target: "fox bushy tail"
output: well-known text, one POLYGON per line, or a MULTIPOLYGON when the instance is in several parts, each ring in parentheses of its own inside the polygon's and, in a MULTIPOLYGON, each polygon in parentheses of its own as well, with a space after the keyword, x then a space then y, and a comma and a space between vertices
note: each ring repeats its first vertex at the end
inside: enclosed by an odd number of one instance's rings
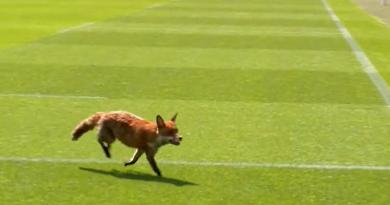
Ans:
POLYGON ((79 139, 83 134, 95 128, 97 125, 102 115, 102 113, 97 113, 80 122, 75 128, 72 133, 72 140, 75 141, 79 139))

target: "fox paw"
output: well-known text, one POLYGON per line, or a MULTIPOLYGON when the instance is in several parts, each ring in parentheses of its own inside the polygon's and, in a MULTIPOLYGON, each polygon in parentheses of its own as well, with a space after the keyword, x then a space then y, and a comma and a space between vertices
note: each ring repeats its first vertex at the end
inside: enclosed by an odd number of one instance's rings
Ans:
POLYGON ((124 165, 125 167, 131 165, 135 163, 133 162, 124 162, 124 165))

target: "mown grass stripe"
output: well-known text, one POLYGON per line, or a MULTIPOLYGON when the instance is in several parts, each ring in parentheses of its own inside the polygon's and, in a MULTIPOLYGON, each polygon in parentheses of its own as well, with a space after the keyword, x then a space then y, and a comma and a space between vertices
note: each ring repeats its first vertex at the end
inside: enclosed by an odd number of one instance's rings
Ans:
MULTIPOLYGON (((223 162, 201 161, 181 161, 159 160, 160 164, 191 166, 219 167, 242 168, 259 168, 282 169, 300 169, 323 170, 357 170, 380 171, 390 171, 390 166, 359 165, 328 164, 299 164, 287 163, 283 164, 277 163, 265 163, 243 162, 223 162)), ((116 160, 110 160, 88 159, 78 159, 56 158, 38 158, 16 157, 0 157, 0 161, 23 162, 46 163, 94 163, 105 164, 122 163, 122 161, 116 160)), ((143 164, 146 162, 139 162, 143 164)))
POLYGON ((149 24, 125 23, 106 23, 106 24, 89 27, 78 30, 78 32, 107 32, 130 33, 151 33, 149 32, 165 34, 163 33, 180 34, 214 34, 229 35, 252 36, 292 36, 333 37, 337 37, 341 35, 339 32, 331 30, 321 29, 312 29, 308 30, 300 29, 286 29, 282 27, 249 27, 243 28, 239 26, 214 26, 202 25, 192 24, 194 25, 184 24, 180 25, 176 24, 169 25, 149 24))
POLYGON ((75 94, 86 96, 104 96, 113 98, 166 99, 199 100, 227 101, 286 102, 304 103, 361 104, 382 105, 381 99, 363 72, 314 71, 296 70, 285 70, 249 69, 245 70, 225 69, 210 69, 166 67, 162 68, 103 66, 94 66, 94 72, 89 68, 85 69, 81 66, 69 66, 62 70, 58 65, 56 70, 49 66, 37 65, 37 67, 16 65, 18 69, 16 73, 13 65, 1 70, 4 78, 0 93, 41 93, 48 94, 57 93, 71 96, 75 94), (102 77, 101 72, 109 69, 111 73, 102 77), (40 72, 33 74, 27 72, 33 68, 40 72), (99 79, 98 81, 85 81, 84 78, 99 79), (81 80, 74 77, 74 73, 82 76, 81 80), (51 87, 41 90, 49 82, 51 87), (192 82, 191 87, 189 92, 188 82, 192 82), (22 84, 27 80, 32 81, 28 84, 22 84), (165 79, 176 79, 169 82, 165 79), (169 69, 170 72, 161 72, 169 69), (228 78, 230 83, 225 83, 228 78), (43 77, 40 73, 46 73, 43 77))
POLYGON ((262 13, 254 12, 227 11, 195 11, 190 12, 179 10, 170 10, 166 9, 162 10, 163 7, 158 10, 152 11, 154 12, 143 13, 143 15, 137 15, 140 16, 151 16, 155 17, 174 16, 180 18, 180 17, 184 18, 188 17, 205 18, 240 19, 247 20, 275 19, 288 20, 296 19, 301 20, 324 20, 327 18, 326 14, 311 13, 303 14, 298 15, 297 13, 273 12, 266 12, 268 13, 260 12, 262 13))
MULTIPOLYGON (((295 70, 361 73, 358 62, 353 58, 353 54, 349 50, 341 51, 328 51, 296 50, 292 52, 288 50, 264 49, 242 49, 210 48, 206 49, 198 48, 135 47, 120 47, 105 45, 83 45, 71 46, 64 44, 60 45, 50 44, 37 44, 30 44, 27 48, 18 49, 6 55, 0 56, 0 70, 7 75, 21 72, 20 69, 34 69, 47 71, 45 69, 56 70, 67 69, 68 66, 78 66, 83 69, 88 69, 92 70, 96 67, 104 70, 106 66, 111 67, 137 67, 141 69, 145 68, 206 69, 217 70, 215 69, 254 70, 268 69, 281 70, 295 70), (24 53, 30 49, 34 49, 34 52, 24 53), (343 62, 337 64, 334 62, 343 62)), ((10 91, 2 90, 7 93, 10 91)))
POLYGON ((210 48, 245 49, 251 48, 254 49, 274 49, 278 50, 282 49, 291 50, 324 50, 341 51, 349 49, 343 39, 337 36, 332 37, 306 36, 247 36, 220 34, 182 34, 143 32, 132 33, 112 32, 76 32, 70 32, 65 35, 54 36, 39 43, 51 44, 82 45, 105 45, 121 47, 163 47, 186 48, 210 48))
POLYGON ((320 5, 313 1, 309 3, 308 2, 304 3, 300 3, 299 1, 290 2, 284 1, 282 3, 268 2, 260 1, 252 2, 244 1, 228 2, 230 3, 225 2, 207 1, 208 2, 192 1, 181 1, 171 5, 171 6, 188 8, 192 8, 213 9, 213 8, 220 9, 231 9, 235 10, 240 9, 252 9, 250 10, 262 9, 266 10, 281 9, 289 11, 296 9, 311 11, 317 8, 320 11, 320 5))
POLYGON ((217 16, 209 17, 205 16, 187 15, 171 15, 167 16, 159 15, 161 16, 145 15, 139 15, 137 16, 128 16, 116 19, 114 20, 117 22, 126 22, 138 23, 173 24, 193 24, 216 25, 234 25, 243 27, 248 26, 275 26, 275 25, 287 27, 322 28, 334 28, 334 25, 327 19, 297 19, 281 18, 277 17, 273 18, 260 18, 246 17, 246 18, 234 16, 217 16))

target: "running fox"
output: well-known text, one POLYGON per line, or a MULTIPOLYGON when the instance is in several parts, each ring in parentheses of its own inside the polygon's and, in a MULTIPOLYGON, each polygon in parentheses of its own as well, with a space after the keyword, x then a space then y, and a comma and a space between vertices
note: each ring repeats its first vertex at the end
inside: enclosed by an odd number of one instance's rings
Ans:
POLYGON ((154 172, 159 176, 161 176, 161 172, 157 166, 154 156, 162 145, 169 144, 180 145, 182 138, 179 134, 176 125, 177 112, 169 121, 164 121, 160 115, 156 115, 156 122, 151 122, 143 119, 131 113, 120 111, 114 112, 99 112, 80 122, 72 132, 72 140, 75 141, 79 139, 83 134, 97 127, 98 127, 98 131, 97 138, 107 158, 111 158, 110 151, 110 145, 117 139, 127 146, 135 148, 137 149, 130 160, 124 163, 125 166, 135 164, 142 154, 145 153, 148 161, 154 172))

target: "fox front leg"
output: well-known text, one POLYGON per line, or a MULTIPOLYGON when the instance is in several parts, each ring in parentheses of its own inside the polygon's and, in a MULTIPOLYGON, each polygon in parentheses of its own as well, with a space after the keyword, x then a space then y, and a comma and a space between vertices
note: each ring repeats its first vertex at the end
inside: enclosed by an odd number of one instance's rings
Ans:
POLYGON ((156 153, 157 152, 152 151, 148 151, 146 152, 147 158, 147 159, 154 172, 159 176, 161 177, 162 175, 161 176, 161 171, 160 171, 154 158, 154 157, 156 153))
POLYGON ((144 152, 143 150, 139 149, 137 149, 130 160, 129 161, 124 163, 124 166, 128 166, 129 165, 135 164, 144 152))

